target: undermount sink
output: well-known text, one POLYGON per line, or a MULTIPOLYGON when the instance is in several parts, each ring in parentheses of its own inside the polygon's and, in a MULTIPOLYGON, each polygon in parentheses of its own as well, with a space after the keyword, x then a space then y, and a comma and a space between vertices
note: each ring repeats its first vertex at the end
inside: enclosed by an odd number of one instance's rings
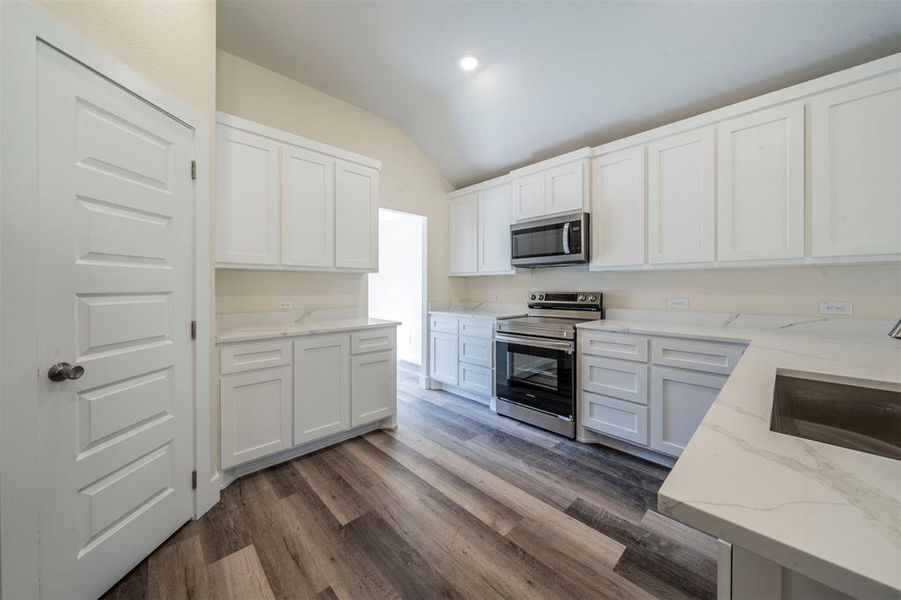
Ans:
POLYGON ((850 379, 846 380, 812 373, 788 372, 779 371, 776 376, 773 408, 770 429, 775 432, 825 443, 901 461, 901 387, 883 382, 850 379))

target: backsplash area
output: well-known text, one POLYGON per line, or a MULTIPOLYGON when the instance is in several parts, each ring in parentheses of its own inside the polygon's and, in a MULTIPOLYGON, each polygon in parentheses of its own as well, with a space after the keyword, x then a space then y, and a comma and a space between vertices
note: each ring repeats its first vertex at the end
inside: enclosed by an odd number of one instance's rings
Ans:
POLYGON ((819 303, 823 301, 848 301, 853 305, 851 318, 880 319, 897 319, 901 314, 901 268, 898 264, 819 267, 799 267, 758 269, 622 272, 589 272, 587 267, 574 267, 521 270, 514 275, 466 278, 466 299, 470 302, 484 302, 495 296, 498 303, 523 303, 531 290, 554 291, 591 290, 604 292, 604 305, 608 308, 765 314, 770 315, 802 315, 819 316, 819 303), (668 309, 670 298, 687 299, 688 309, 668 309))

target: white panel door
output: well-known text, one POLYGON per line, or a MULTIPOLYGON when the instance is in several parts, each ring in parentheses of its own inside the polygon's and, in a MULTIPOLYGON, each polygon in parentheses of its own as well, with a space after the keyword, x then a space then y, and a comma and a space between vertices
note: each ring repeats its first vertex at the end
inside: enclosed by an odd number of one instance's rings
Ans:
POLYGON ((546 195, 546 174, 542 172, 515 179, 512 184, 513 204, 513 220, 517 221, 544 216, 547 210, 546 195))
POLYGON ((645 185, 645 147, 641 146, 600 156, 592 160, 592 184, 593 188, 591 206, 592 264, 598 266, 625 265, 642 265, 645 261, 645 234, 646 230, 645 211, 646 202, 645 185))
POLYGON ((350 358, 350 336, 345 335, 298 339, 294 343, 294 445, 298 445, 349 429, 350 425, 351 391, 350 358))
POLYGON ((291 366, 285 366, 220 377, 221 456, 222 468, 226 469, 292 447, 292 427, 291 366))
POLYGON ((191 478, 194 452, 193 344, 189 336, 193 302, 194 194, 190 167, 194 143, 192 130, 52 48, 39 43, 37 57, 39 219, 42 239, 37 280, 39 304, 38 359, 45 367, 64 361, 84 367, 81 379, 51 382, 46 369, 39 373, 38 481, 40 524, 40 582, 42 598, 97 598, 193 515, 191 478))
POLYGON ((454 334, 433 332, 430 335, 430 377, 439 382, 457 386, 458 378, 458 336, 454 334))
POLYGON ((580 211, 584 209, 584 201, 585 167, 586 161, 580 159, 579 161, 559 166, 546 171, 546 201, 545 214, 549 215, 574 211, 580 211))
POLYGON ((334 263, 335 240, 334 159, 312 151, 292 146, 284 146, 282 150, 281 231, 281 265, 289 266, 332 267, 334 263))
POLYGON ((511 208, 511 186, 506 185, 479 192, 478 199, 479 216, 478 221, 478 273, 509 273, 513 272, 511 264, 511 243, 510 226, 512 221, 511 208))
POLYGON ((647 445, 648 441, 648 406, 633 403, 615 398, 583 391, 579 393, 581 398, 581 422, 583 427, 591 430, 623 439, 636 444, 647 445))
POLYGON ((665 367, 651 366, 651 375, 650 419, 651 424, 650 447, 656 450, 674 456, 679 456, 698 427, 726 381, 726 376, 704 374, 665 367))
POLYGON ((715 235, 715 187, 714 127, 702 129, 670 137, 648 144, 649 174, 649 202, 648 227, 649 263, 680 263, 713 261, 715 257, 714 239, 715 235))
POLYGON ((336 267, 376 271, 378 267, 378 224, 379 174, 377 170, 352 163, 336 161, 336 174, 335 216, 336 224, 336 267))
POLYGON ((397 379, 395 350, 364 354, 351 357, 351 388, 352 426, 357 427, 364 424, 390 417, 396 413, 396 387, 397 379))
POLYGON ((478 194, 473 193, 450 200, 448 208, 449 212, 449 275, 464 275, 477 273, 478 267, 478 194))
POLYGON ((717 216, 718 259, 722 261, 797 258, 804 256, 804 103, 798 102, 736 118, 718 125, 717 216))
POLYGON ((278 144, 270 139, 220 124, 217 128, 217 183, 216 187, 217 203, 216 259, 218 263, 265 266, 276 266, 278 262, 278 144))
POLYGON ((810 99, 812 214, 812 255, 819 256, 901 254, 901 128, 901 72, 887 75, 827 92, 810 99))

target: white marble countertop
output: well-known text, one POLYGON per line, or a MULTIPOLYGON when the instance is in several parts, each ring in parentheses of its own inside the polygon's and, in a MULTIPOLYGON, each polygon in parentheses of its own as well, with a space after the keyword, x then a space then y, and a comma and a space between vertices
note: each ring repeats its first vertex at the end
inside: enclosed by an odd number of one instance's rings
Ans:
POLYGON ((217 343, 225 343, 320 334, 331 333, 401 325, 398 321, 358 317, 340 319, 303 321, 295 323, 282 323, 254 324, 225 329, 220 328, 217 338, 217 343))
POLYGON ((890 388, 901 384, 901 342, 885 336, 892 322, 727 315, 687 322, 665 322, 637 319, 642 311, 608 311, 609 320, 580 324, 580 328, 654 335, 678 336, 750 343, 744 354, 660 490, 658 500, 660 511, 689 525, 740 546, 856 597, 901 597, 901 461, 772 432, 769 428, 776 369, 886 382, 890 388))
POLYGON ((517 317, 527 314, 527 306, 490 303, 469 303, 451 304, 431 304, 429 308, 429 314, 441 314, 460 317, 476 318, 503 319, 517 317))

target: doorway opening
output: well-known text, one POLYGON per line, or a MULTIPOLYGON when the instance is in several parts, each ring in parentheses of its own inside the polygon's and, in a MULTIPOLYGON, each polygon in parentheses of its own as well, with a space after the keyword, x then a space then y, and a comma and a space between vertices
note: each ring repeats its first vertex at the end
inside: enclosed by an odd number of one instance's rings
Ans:
POLYGON ((368 315, 373 318, 388 319, 402 322, 397 331, 397 349, 398 369, 418 374, 422 373, 423 360, 427 355, 424 332, 427 315, 427 217, 380 207, 379 212, 379 271, 368 276, 368 315))

